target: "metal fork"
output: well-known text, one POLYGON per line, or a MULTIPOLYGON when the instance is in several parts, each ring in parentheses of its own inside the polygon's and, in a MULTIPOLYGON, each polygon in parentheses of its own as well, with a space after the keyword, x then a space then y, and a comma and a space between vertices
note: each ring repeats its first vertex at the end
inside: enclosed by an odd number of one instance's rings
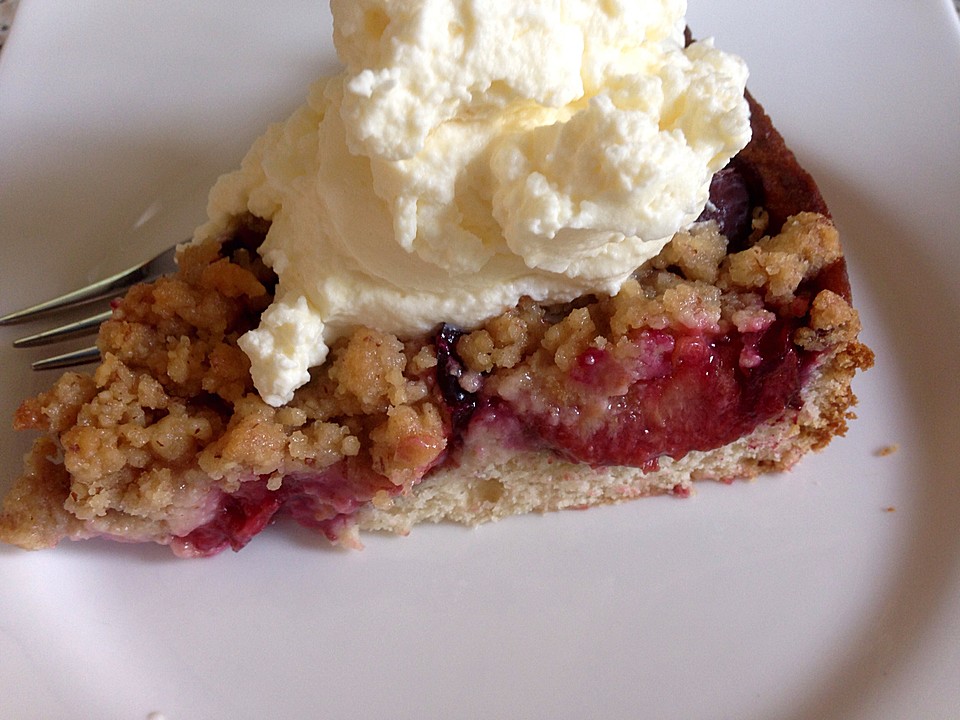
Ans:
MULTIPOLYGON (((137 283, 151 281, 162 275, 172 273, 176 268, 175 259, 175 245, 151 259, 91 284, 60 296, 0 317, 0 326, 23 323, 106 298, 118 296, 124 289, 137 283)), ((67 339, 95 333, 102 322, 110 317, 111 311, 105 311, 80 320, 20 338, 14 341, 14 347, 22 348, 39 346, 67 339)), ((99 357, 99 350, 94 346, 32 362, 32 369, 37 370, 71 367, 96 361, 99 357)))

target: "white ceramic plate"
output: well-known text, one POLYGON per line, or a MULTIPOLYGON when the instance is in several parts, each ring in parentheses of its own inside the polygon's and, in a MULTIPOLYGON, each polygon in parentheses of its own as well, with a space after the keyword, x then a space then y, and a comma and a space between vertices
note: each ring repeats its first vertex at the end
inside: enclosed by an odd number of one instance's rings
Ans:
MULTIPOLYGON (((658 498, 610 508, 515 519, 476 529, 421 527, 407 538, 373 537, 363 553, 332 550, 305 531, 281 523, 241 552, 202 561, 177 561, 164 549, 91 542, 39 553, 0 548, 0 716, 7 718, 142 718, 157 712, 169 720, 263 717, 520 718, 947 718, 960 709, 960 356, 957 219, 960 182, 960 32, 949 0, 805 0, 691 0, 690 24, 750 61, 753 89, 821 185, 845 236, 855 294, 878 365, 855 383, 862 402, 849 435, 790 474, 732 486, 705 485, 692 500, 658 498)), ((334 66, 325 9, 319 1, 246 2, 24 0, 0 66, 0 311, 10 310, 121 267, 187 235, 203 216, 206 186, 232 166, 264 125, 295 107, 311 77, 334 66)), ((39 352, 11 350, 15 329, 0 331, 0 416, 9 417, 20 398, 50 382, 23 369, 39 352)), ((27 440, 2 432, 3 490, 16 474, 27 440)))

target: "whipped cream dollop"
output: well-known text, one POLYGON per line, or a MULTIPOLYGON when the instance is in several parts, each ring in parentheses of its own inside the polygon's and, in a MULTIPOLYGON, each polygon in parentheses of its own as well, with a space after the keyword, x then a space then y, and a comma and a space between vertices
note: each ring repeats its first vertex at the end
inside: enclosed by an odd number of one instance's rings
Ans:
POLYGON ((707 202, 710 179, 750 140, 749 111, 743 95, 748 71, 742 61, 704 41, 684 47, 684 0, 332 0, 335 45, 344 70, 313 85, 306 104, 255 142, 238 171, 222 177, 211 191, 208 223, 197 230, 200 239, 226 232, 235 218, 249 213, 272 221, 260 254, 280 277, 276 295, 257 328, 241 338, 258 392, 271 405, 285 404, 326 358, 330 344, 361 324, 409 337, 446 321, 469 329, 513 306, 524 296, 547 302, 565 302, 587 293, 613 294, 638 266, 657 254, 675 232, 697 219, 707 202))

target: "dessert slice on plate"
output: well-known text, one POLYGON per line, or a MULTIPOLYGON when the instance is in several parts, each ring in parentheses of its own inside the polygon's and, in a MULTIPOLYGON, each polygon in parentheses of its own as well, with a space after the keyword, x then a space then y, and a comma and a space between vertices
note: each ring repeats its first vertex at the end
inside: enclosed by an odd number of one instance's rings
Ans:
POLYGON ((841 243, 822 196, 757 103, 745 93, 739 65, 707 43, 687 43, 667 8, 659 25, 630 16, 610 18, 611 26, 645 40, 587 44, 574 65, 580 88, 520 88, 529 78, 514 67, 491 69, 458 46, 416 62, 482 80, 428 108, 411 102, 420 77, 396 61, 388 84, 377 85, 384 47, 424 48, 415 31, 427 19, 394 18, 384 4, 372 22, 352 4, 334 2, 335 40, 347 67, 343 77, 318 83, 305 107, 258 142, 239 171, 222 179, 211 195, 211 219, 179 253, 177 274, 129 290, 99 333, 102 360, 92 373, 66 373, 46 392, 21 404, 14 425, 40 433, 0 513, 0 539, 31 549, 91 537, 163 543, 183 557, 241 548, 281 513, 346 545, 358 545, 360 529, 406 532, 417 522, 446 520, 475 524, 514 514, 604 504, 657 493, 687 496, 696 480, 731 481, 789 467, 845 431, 854 401, 850 379, 873 359, 859 337, 841 243), (638 47, 662 57, 653 71, 628 65, 638 47), (693 108, 708 95, 715 132, 693 108), (626 176, 655 145, 657 160, 626 176), (349 204, 355 196, 372 196, 369 210, 349 204), (387 235, 390 251, 363 250, 387 235), (569 166, 556 171, 564 148, 573 149, 569 166), (487 285, 515 296, 484 295, 487 285), (657 121, 649 127, 649 105, 657 104, 657 121), (598 62, 613 47, 617 61, 598 62))

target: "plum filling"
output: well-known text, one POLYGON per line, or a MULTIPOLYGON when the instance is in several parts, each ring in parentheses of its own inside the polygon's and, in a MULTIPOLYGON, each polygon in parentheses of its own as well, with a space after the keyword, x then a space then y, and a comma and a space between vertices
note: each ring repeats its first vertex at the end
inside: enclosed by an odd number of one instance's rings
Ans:
POLYGON ((342 461, 318 473, 293 473, 284 477, 280 488, 272 490, 266 477, 243 482, 235 492, 229 494, 220 492, 221 498, 213 518, 171 544, 175 554, 186 557, 204 557, 214 555, 228 548, 237 552, 265 528, 281 510, 301 525, 320 532, 332 541, 343 541, 351 516, 362 506, 371 501, 378 493, 395 494, 401 490, 387 479, 356 463, 342 461))
POLYGON ((716 222, 721 232, 730 240, 731 248, 741 248, 752 231, 752 220, 753 204, 747 181, 735 164, 731 163, 714 175, 711 181, 708 204, 697 220, 701 222, 712 220, 716 222))
MULTIPOLYGON (((635 351, 623 361, 606 349, 590 348, 579 355, 565 376, 568 392, 559 400, 533 383, 506 397, 496 396, 498 415, 511 414, 511 435, 526 438, 527 449, 547 449, 567 460, 598 466, 627 465, 654 471, 661 456, 679 458, 693 450, 709 450, 733 441, 798 402, 803 366, 811 357, 802 358, 791 341, 791 324, 780 320, 763 332, 725 335, 683 334, 647 330, 634 334, 635 351)), ((484 397, 483 404, 489 404, 493 398, 484 397)))
POLYGON ((455 432, 462 430, 477 407, 477 394, 464 389, 463 384, 467 371, 456 349, 457 340, 465 334, 461 330, 445 322, 435 334, 434 343, 436 349, 437 365, 436 373, 438 386, 455 432))

